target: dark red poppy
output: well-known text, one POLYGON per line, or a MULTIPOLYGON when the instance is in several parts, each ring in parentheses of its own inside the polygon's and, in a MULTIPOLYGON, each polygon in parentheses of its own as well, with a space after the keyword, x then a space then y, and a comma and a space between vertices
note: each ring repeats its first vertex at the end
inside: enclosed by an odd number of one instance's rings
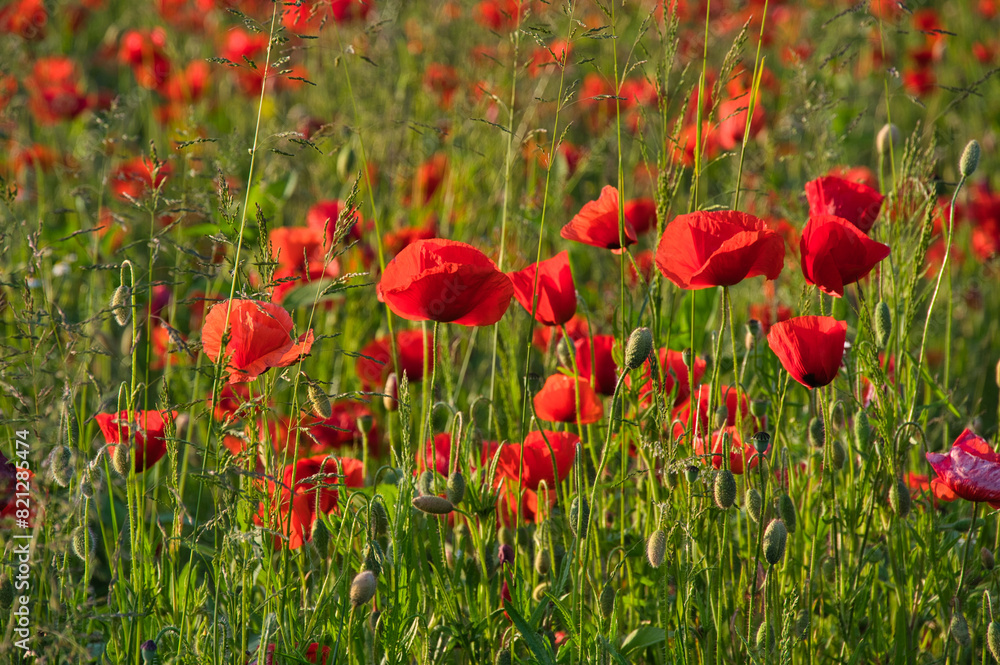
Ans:
MULTIPOLYGON (((712 434, 711 463, 714 468, 721 469, 723 465, 724 443, 729 440, 729 468, 733 474, 743 474, 745 470, 757 468, 758 460, 755 448, 750 444, 743 442, 736 427, 728 426, 712 434)), ((693 449, 696 455, 703 456, 709 455, 706 441, 704 436, 696 436, 693 441, 693 449)))
MULTIPOLYGON (((132 420, 129 420, 128 411, 123 410, 116 414, 101 413, 96 415, 95 419, 108 445, 109 454, 113 456, 116 446, 123 442, 132 446, 135 473, 141 473, 151 467, 164 456, 166 451, 164 412, 154 411, 136 411, 132 420)), ((177 418, 178 412, 172 411, 172 418, 177 418)))
MULTIPOLYGON (((268 483, 268 490, 272 498, 270 515, 266 503, 261 503, 255 522, 260 525, 264 525, 286 537, 288 549, 296 549, 312 539, 313 524, 319 513, 325 514, 338 511, 338 486, 354 488, 363 486, 363 463, 359 460, 318 455, 313 457, 302 459, 285 467, 280 487, 272 482, 268 483)), ((277 534, 274 540, 275 549, 281 549, 284 539, 277 534)))
POLYGON ((842 298, 845 286, 854 283, 868 275, 876 265, 889 255, 891 249, 886 245, 872 240, 848 220, 831 215, 815 215, 810 218, 803 231, 800 243, 800 258, 803 274, 808 282, 816 285, 822 292, 842 298))
POLYGON ((645 233, 650 230, 655 229, 657 224, 656 207, 655 201, 651 198, 639 198, 626 201, 623 207, 625 217, 632 225, 636 233, 640 235, 645 233))
POLYGON ((555 422, 590 424, 600 421, 603 415, 603 408, 599 397, 586 379, 580 378, 576 380, 571 376, 559 373, 549 376, 542 389, 534 396, 533 404, 539 419, 555 422), (577 390, 579 394, 579 414, 577 410, 577 390))
POLYGON ((535 49, 527 66, 527 70, 530 77, 534 78, 543 73, 554 73, 559 72, 561 67, 565 66, 568 57, 572 52, 572 44, 562 39, 556 39, 546 46, 540 46, 535 49))
MULTIPOLYGON (((613 394, 618 378, 618 369, 613 357, 613 351, 616 341, 613 335, 594 335, 592 339, 588 337, 581 337, 573 341, 576 352, 576 364, 578 373, 580 377, 589 381, 598 394, 609 396, 613 394)), ((567 366, 572 370, 572 365, 567 366)))
MULTIPOLYGON (((687 427, 687 434, 700 435, 709 430, 710 419, 714 414, 709 412, 710 398, 710 386, 704 384, 699 386, 693 396, 688 398, 675 407, 672 413, 673 419, 672 436, 676 439, 684 433, 687 427)), ((736 426, 737 414, 737 392, 734 387, 722 385, 720 391, 724 398, 727 409, 726 427, 736 426)), ((746 426, 750 418, 748 397, 746 392, 740 391, 740 415, 741 423, 746 426)), ((765 426, 765 421, 755 419, 752 427, 753 431, 758 431, 765 426)), ((716 404, 722 404, 717 399, 716 404)))
POLYGON ((273 276, 272 300, 277 303, 281 302, 287 293, 297 286, 325 277, 335 278, 341 273, 339 264, 335 257, 326 258, 328 249, 322 229, 307 227, 279 227, 270 230, 270 240, 278 266, 273 276))
POLYGON ((307 444, 308 454, 327 453, 334 449, 359 445, 366 439, 369 455, 377 456, 379 451, 379 433, 377 424, 370 409, 366 403, 351 400, 339 400, 332 403, 330 417, 325 419, 319 418, 310 422, 307 436, 303 437, 302 442, 307 444), (368 423, 366 430, 362 432, 361 425, 366 419, 368 423))
MULTIPOLYGON (((318 229, 323 232, 326 238, 327 248, 335 241, 336 227, 341 214, 346 209, 343 201, 335 199, 318 201, 307 211, 307 226, 314 229, 318 229)), ((347 236, 354 241, 360 239, 365 223, 358 214, 356 209, 345 213, 345 220, 355 222, 347 236)))
POLYGON ((534 305, 535 318, 538 322, 548 326, 558 326, 564 324, 575 315, 577 302, 575 289, 567 251, 562 251, 553 258, 534 264, 520 271, 507 273, 514 287, 514 295, 520 304, 531 314, 536 292, 534 288, 537 280, 537 301, 534 305))
POLYGON ((161 162, 158 167, 148 158, 141 156, 137 156, 115 167, 110 177, 110 185, 114 194, 121 200, 138 199, 147 193, 161 186, 172 172, 172 168, 169 163, 161 162))
POLYGON ((520 478, 522 487, 536 492, 543 481, 550 490, 567 477, 574 461, 579 437, 569 432, 557 432, 545 430, 531 432, 525 439, 523 444, 508 444, 501 449, 498 464, 498 473, 516 483, 520 478))
POLYGON ((415 321, 431 320, 439 322, 452 322, 468 326, 482 326, 496 324, 506 311, 514 294, 514 288, 508 276, 498 270, 492 260, 470 245, 452 240, 430 239, 413 242, 401 251, 386 267, 376 291, 379 302, 385 302, 389 309, 402 318, 415 321))
POLYGON ((161 26, 149 31, 129 30, 122 38, 118 57, 119 61, 130 66, 137 81, 140 86, 147 89, 161 89, 166 82, 170 74, 170 63, 165 53, 166 39, 166 33, 161 26))
MULTIPOLYGON (((229 313, 228 329, 230 336, 223 357, 229 375, 228 383, 237 383, 251 381, 271 367, 285 367, 293 364, 309 353, 313 342, 313 333, 310 329, 296 340, 293 334, 293 324, 290 315, 280 305, 258 301, 233 299, 229 313)), ((223 337, 227 331, 226 321, 229 305, 227 300, 214 305, 207 315, 202 332, 203 351, 213 361, 218 361, 223 337)))
POLYGON ((846 219, 863 232, 867 234, 876 221, 884 198, 879 192, 864 184, 835 176, 824 176, 806 183, 805 188, 809 208, 810 216, 831 215, 846 219))
MULTIPOLYGON (((642 368, 642 378, 638 379, 638 391, 643 404, 648 406, 650 394, 654 389, 653 377, 659 384, 659 377, 661 373, 664 380, 660 390, 667 395, 676 389, 676 393, 672 405, 678 406, 687 400, 691 394, 691 385, 688 370, 683 360, 683 352, 662 348, 658 350, 659 367, 655 369, 649 359, 644 362, 642 368)), ((706 361, 700 357, 694 357, 694 385, 699 384, 707 367, 706 361)), ((626 385, 631 385, 631 375, 626 378, 626 385)))
POLYGON ((987 502, 995 508, 1000 509, 1000 454, 996 453, 986 441, 967 428, 957 438, 948 452, 944 454, 928 452, 926 458, 938 475, 937 480, 942 483, 958 497, 975 502, 987 502))
POLYGON ((716 286, 733 286, 746 278, 762 275, 771 281, 781 273, 784 257, 784 244, 780 235, 769 228, 763 220, 748 214, 735 211, 700 211, 678 216, 667 225, 657 247, 656 262, 662 274, 682 289, 701 289, 716 286))
POLYGON ((501 477, 498 487, 498 496, 496 506, 497 524, 498 528, 502 526, 513 527, 517 521, 518 508, 520 508, 520 523, 536 523, 540 515, 546 515, 556 505, 557 497, 557 492, 551 489, 543 492, 538 492, 523 488, 519 501, 517 495, 518 481, 505 477, 501 477), (540 509, 542 505, 546 506, 545 510, 540 509))
POLYGON ((619 206, 619 194, 616 188, 605 185, 598 200, 587 202, 577 214, 560 230, 560 236, 565 239, 597 247, 618 250, 637 242, 636 233, 628 219, 624 219, 624 242, 620 237, 618 210, 619 206))
POLYGON ((212 396, 209 394, 208 403, 213 410, 213 415, 216 420, 229 420, 235 418, 237 411, 250 400, 250 391, 249 386, 242 384, 226 384, 221 389, 218 402, 217 404, 213 404, 212 396))
POLYGON ((29 94, 29 106, 33 115, 33 119, 43 124, 55 124, 62 120, 74 119, 88 107, 88 101, 81 88, 78 69, 74 61, 65 57, 53 56, 36 59, 31 75, 24 80, 24 85, 29 94))
POLYGON ((782 365, 797 382, 810 389, 825 386, 833 381, 839 370, 843 356, 846 337, 847 323, 827 316, 803 316, 772 324, 767 338, 770 348, 777 356, 782 365))
POLYGON ((48 14, 42 0, 14 0, 12 3, 0 9, 0 33, 15 34, 28 41, 40 40, 45 37, 48 14))
POLYGON ((433 366, 433 358, 429 353, 431 345, 430 336, 425 336, 421 330, 406 330, 396 333, 396 352, 399 365, 394 370, 391 361, 391 352, 388 336, 381 336, 361 349, 360 355, 356 360, 356 371, 365 390, 369 390, 383 387, 390 373, 394 371, 400 379, 405 371, 409 383, 417 383, 423 380, 425 350, 427 353, 428 370, 433 366))
MULTIPOLYGON (((418 473, 430 469, 445 477, 449 476, 451 465, 455 462, 451 459, 452 451, 452 442, 450 433, 440 433, 435 435, 433 439, 426 442, 422 454, 419 450, 416 455, 416 466, 418 473)), ((480 467, 487 467, 498 446, 495 441, 484 441, 478 461, 470 470, 474 471, 480 467)), ((457 465, 460 470, 463 465, 457 465)))
MULTIPOLYGON (((532 343, 541 350, 546 350, 550 347, 558 343, 563 337, 562 328, 558 327, 540 326, 535 328, 532 343)), ((589 333, 589 326, 586 318, 578 314, 572 317, 565 325, 565 328, 572 340, 577 341, 586 337, 589 333)))

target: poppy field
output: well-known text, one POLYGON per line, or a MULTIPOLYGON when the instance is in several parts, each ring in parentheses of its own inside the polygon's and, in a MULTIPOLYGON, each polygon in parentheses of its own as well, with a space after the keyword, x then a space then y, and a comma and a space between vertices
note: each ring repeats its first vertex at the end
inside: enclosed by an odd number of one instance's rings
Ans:
POLYGON ((1000 663, 1000 657, 1000 244, 1000 182, 993 173, 1000 121, 1000 2, 721 0, 296 0, 6 0, 0 7, 0 454, 0 663, 343 664, 1000 663))

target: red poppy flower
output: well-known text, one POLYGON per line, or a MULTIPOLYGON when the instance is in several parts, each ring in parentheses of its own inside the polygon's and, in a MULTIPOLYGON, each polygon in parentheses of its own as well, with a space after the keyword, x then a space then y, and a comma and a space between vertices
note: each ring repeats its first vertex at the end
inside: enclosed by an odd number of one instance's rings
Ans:
POLYGON ((568 257, 568 252, 564 250, 552 258, 532 265, 520 271, 507 273, 514 287, 514 295, 522 306, 531 314, 535 292, 534 288, 537 279, 537 302, 534 306, 536 320, 544 325, 557 326, 564 324, 576 314, 576 292, 568 257))
POLYGON ((498 270, 492 260, 475 248, 462 242, 440 239, 415 241, 402 250, 386 267, 376 291, 379 302, 385 302, 389 309, 402 318, 415 321, 431 320, 439 322, 452 322, 468 326, 482 326, 496 324, 506 311, 514 294, 514 288, 508 276, 498 270))
POLYGON ((78 68, 74 61, 65 57, 54 56, 36 59, 31 75, 24 80, 24 85, 29 94, 29 106, 35 120, 43 124, 55 124, 62 120, 69 120, 75 118, 87 108, 88 102, 80 86, 78 68))
POLYGON ((16 34, 28 41, 43 39, 46 33, 46 26, 48 19, 48 13, 42 0, 16 0, 0 10, 0 33, 16 34))
POLYGON ((624 245, 620 239, 618 210, 619 204, 619 194, 616 188, 605 185, 598 200, 587 202, 573 219, 560 230, 560 236, 565 239, 579 242, 597 247, 618 250, 637 242, 636 232, 628 219, 624 219, 624 245))
POLYGON ((532 431, 525 439, 523 444, 508 444, 501 449, 497 468, 499 474, 516 482, 520 479, 522 487, 536 492, 543 481, 550 490, 555 488, 558 481, 566 480, 575 458, 576 446, 580 440, 577 435, 567 432, 545 431, 532 431))
POLYGON ((166 82, 170 74, 170 63, 164 51, 166 44, 166 33, 161 26, 149 31, 130 30, 122 37, 118 58, 121 63, 130 65, 137 81, 140 86, 147 89, 161 89, 166 82))
MULTIPOLYGON (((123 442, 132 446, 135 472, 140 473, 151 467, 164 456, 166 449, 164 437, 164 412, 152 411, 136 411, 133 420, 129 420, 127 410, 115 414, 100 413, 96 415, 95 419, 108 445, 109 454, 113 456, 116 446, 123 442)), ((174 410, 171 417, 176 418, 178 414, 174 410)))
POLYGON ((603 415, 603 408, 600 400, 588 381, 581 377, 577 380, 565 374, 558 373, 549 377, 542 388, 534 397, 533 403, 538 417, 543 420, 555 422, 590 424, 600 421, 603 415), (580 409, 578 415, 576 406, 577 392, 576 387, 578 387, 580 409))
MULTIPOLYGON (((338 511, 338 496, 337 485, 351 488, 363 486, 363 466, 360 460, 349 458, 335 458, 324 455, 311 456, 285 467, 281 487, 269 482, 269 491, 272 496, 272 511, 268 516, 266 504, 262 502, 255 518, 256 523, 277 531, 288 539, 287 543, 288 549, 296 549, 312 539, 312 528, 319 511, 324 514, 338 511)), ((276 535, 274 541, 275 549, 280 549, 283 539, 276 535)))
POLYGON ((580 377, 589 381, 598 394, 609 396, 613 394, 618 378, 618 369, 612 353, 616 340, 613 335, 596 335, 592 337, 582 337, 574 340, 577 370, 580 377), (593 360, 591 353, 591 344, 593 344, 593 360))
POLYGON ((657 221, 655 200, 648 198, 638 198, 626 202, 623 207, 625 217, 632 225, 636 233, 641 235, 652 229, 656 228, 657 221))
MULTIPOLYGON (((436 471, 440 476, 448 477, 451 463, 452 447, 451 435, 447 433, 439 433, 425 443, 422 455, 419 450, 416 455, 416 466, 418 473, 430 469, 436 471)), ((483 467, 487 467, 498 446, 495 441, 484 441, 478 463, 483 467)), ((475 466, 470 470, 475 471, 475 466)))
MULTIPOLYGON (((728 437, 730 446, 729 455, 729 468, 733 474, 743 474, 746 469, 755 469, 758 463, 758 459, 755 448, 751 445, 742 441, 737 429, 731 425, 713 433, 712 438, 711 463, 714 468, 721 469, 723 464, 724 443, 728 437)), ((695 454, 700 456, 709 454, 704 436, 695 436, 693 443, 693 447, 695 454)))
POLYGON ((328 248, 322 229, 307 227, 280 227, 270 230, 270 238, 278 265, 273 277, 275 283, 272 290, 272 300, 277 303, 281 302, 286 294, 297 286, 325 277, 334 278, 340 274, 340 265, 334 257, 326 258, 328 248))
POLYGON ((869 274, 877 264, 889 255, 891 249, 886 245, 872 240, 848 220, 831 215, 818 215, 810 217, 802 234, 800 242, 800 258, 802 270, 807 282, 815 284, 822 292, 842 298, 845 286, 856 282, 869 274))
MULTIPOLYGON (((709 430, 710 420, 709 406, 710 386, 702 384, 698 387, 693 397, 689 397, 675 408, 672 414, 674 425, 672 429, 672 435, 676 440, 687 428, 690 435, 701 435, 709 430)), ((724 397, 727 410, 726 427, 736 426, 737 406, 737 392, 734 387, 722 385, 719 390, 724 397)), ((740 419, 745 427, 750 417, 748 396, 746 392, 740 392, 740 419)), ((754 419, 753 430, 758 431, 766 426, 764 421, 754 419)))
POLYGON ((377 457, 379 448, 379 431, 371 411, 365 403, 352 400, 340 400, 331 404, 331 416, 325 419, 319 418, 311 422, 305 441, 311 454, 326 453, 336 448, 349 447, 361 443, 363 439, 367 439, 368 453, 377 457), (359 418, 367 418, 370 422, 363 438, 359 418))
MULTIPOLYGON (((669 349, 661 348, 658 352, 658 356, 663 378, 662 392, 668 395, 676 388, 676 394, 672 406, 678 406, 687 400, 691 394, 691 385, 687 367, 684 362, 682 352, 669 349)), ((642 377, 639 381, 639 395, 644 405, 648 405, 650 392, 652 393, 654 385, 651 379, 655 377, 659 383, 660 368, 654 369, 650 360, 646 360, 642 367, 642 377)), ((706 360, 697 356, 694 360, 694 384, 698 385, 702 378, 707 367, 706 360)), ((626 384, 631 385, 631 375, 626 380, 626 384)))
POLYGON ((927 452, 926 458, 938 475, 937 480, 942 483, 958 497, 975 502, 987 502, 995 508, 1000 508, 1000 454, 996 453, 985 440, 967 428, 960 434, 946 454, 927 452))
POLYGON ((121 200, 138 199, 147 193, 161 186, 166 179, 172 172, 172 167, 167 163, 160 163, 158 171, 152 160, 142 156, 136 156, 114 169, 110 178, 111 188, 115 195, 121 200), (152 175, 156 169, 156 178, 152 175))
POLYGON ((768 334, 768 342, 771 349, 777 356, 782 365, 797 382, 810 389, 825 386, 834 381, 841 364, 846 339, 847 323, 824 316, 801 316, 773 324, 768 334))
POLYGON ((884 197, 875 190, 864 184, 835 176, 825 176, 806 183, 805 188, 809 208, 810 216, 831 215, 846 219, 863 232, 867 234, 877 219, 884 197))
MULTIPOLYGON (((237 383, 251 381, 268 369, 274 367, 285 367, 293 364, 309 353, 313 342, 313 333, 310 329, 296 341, 292 334, 293 324, 290 315, 280 305, 258 301, 233 299, 231 307, 228 330, 230 335, 223 358, 228 358, 226 368, 229 373, 228 383, 237 383)), ((213 306, 207 315, 202 332, 203 349, 207 356, 214 361, 218 360, 221 347, 222 339, 226 332, 227 300, 213 306)))
POLYGON ((780 235, 768 227, 764 221, 751 215, 735 211, 701 211, 678 216, 666 226, 657 248, 656 263, 662 274, 683 289, 701 289, 716 286, 733 286, 746 278, 762 275, 771 281, 781 273, 784 257, 784 244, 780 235))
POLYGON ((364 347, 356 361, 356 371, 365 390, 369 390, 383 387, 389 375, 393 370, 400 379, 405 371, 409 383, 417 383, 423 380, 425 350, 428 354, 428 369, 433 368, 433 358, 429 353, 431 345, 430 336, 425 336, 421 330, 406 330, 396 333, 396 349, 398 365, 394 370, 391 361, 391 352, 388 336, 382 336, 364 347))
MULTIPOLYGON (((541 326, 535 328, 532 343, 542 351, 549 349, 550 345, 556 345, 563 337, 562 328, 558 327, 541 326)), ((589 326, 586 318, 578 314, 572 317, 565 325, 566 330, 571 338, 574 342, 589 336, 589 326)))

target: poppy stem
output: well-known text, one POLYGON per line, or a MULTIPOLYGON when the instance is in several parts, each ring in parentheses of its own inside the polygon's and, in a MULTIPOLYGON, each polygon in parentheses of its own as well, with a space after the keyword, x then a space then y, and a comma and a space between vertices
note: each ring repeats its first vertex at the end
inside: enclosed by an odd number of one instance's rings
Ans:
POLYGON ((972 519, 966 539, 963 556, 959 581, 955 593, 955 597, 960 599, 968 561, 969 552, 971 548, 971 542, 973 539, 973 533, 976 527, 976 520, 978 516, 979 502, 973 502, 974 507, 972 519))

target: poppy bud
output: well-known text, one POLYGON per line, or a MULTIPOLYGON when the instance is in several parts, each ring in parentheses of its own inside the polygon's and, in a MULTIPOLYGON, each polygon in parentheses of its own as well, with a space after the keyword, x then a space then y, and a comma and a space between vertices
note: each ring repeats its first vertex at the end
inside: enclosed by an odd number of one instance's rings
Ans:
POLYGON ((801 641, 806 639, 808 633, 810 622, 810 616, 807 610, 803 608, 798 611, 795 621, 795 634, 801 641))
POLYGON ((356 575, 351 584, 349 594, 350 600, 353 607, 357 607, 366 603, 373 598, 377 589, 377 581, 374 575, 371 571, 365 570, 356 575))
POLYGON ((987 645, 994 659, 1000 662, 1000 623, 995 621, 991 621, 988 626, 987 635, 987 645))
POLYGON ((499 565, 513 565, 515 557, 515 551, 512 545, 504 543, 499 546, 498 551, 498 561, 499 565))
POLYGON ((685 471, 685 476, 687 481, 692 484, 696 482, 699 476, 700 472, 699 467, 693 465, 689 465, 685 471))
POLYGON ((573 367, 573 358, 571 354, 575 354, 575 345, 571 345, 571 343, 566 336, 560 338, 556 348, 557 358, 560 364, 567 367, 573 367))
POLYGON ((325 522, 321 519, 317 519, 313 526, 311 537, 311 541, 313 545, 320 554, 325 557, 328 550, 328 544, 330 540, 330 534, 325 522))
POLYGON ((836 430, 843 428, 846 422, 845 415, 844 404, 842 400, 837 400, 831 408, 830 414, 831 422, 836 430))
POLYGON ((382 572, 382 563, 384 559, 384 555, 377 541, 371 541, 366 547, 364 551, 364 570, 371 571, 377 578, 382 572))
POLYGON ((442 515, 450 513, 454 508, 452 502, 447 499, 433 495, 428 494, 415 497, 412 501, 412 505, 423 512, 435 515, 442 515))
POLYGON ((691 348, 685 348, 682 352, 682 361, 686 368, 690 370, 693 358, 693 354, 691 348))
POLYGON ((870 443, 870 426, 867 414, 864 410, 859 410, 855 417, 854 424, 854 433, 856 444, 859 449, 866 449, 870 443))
POLYGON ((430 470, 426 470, 418 477, 417 488, 421 495, 429 495, 434 494, 433 488, 434 486, 434 472, 430 470))
POLYGON ((447 499, 456 505, 462 502, 466 489, 466 483, 464 477, 461 472, 456 470, 448 478, 446 489, 447 499))
POLYGON ((89 528, 81 525, 74 530, 72 536, 72 548, 74 552, 81 560, 85 561, 94 555, 96 548, 95 536, 89 528))
POLYGON ((549 573, 551 562, 548 550, 540 548, 535 552, 534 565, 535 570, 540 576, 544 576, 549 573))
POLYGON ((73 457, 72 450, 67 446, 57 446, 50 455, 50 467, 53 479, 62 487, 66 487, 72 478, 73 464, 73 457))
POLYGON ((762 518, 763 504, 763 500, 759 490, 752 488, 747 492, 746 499, 746 509, 749 516, 754 522, 759 524, 762 518))
POLYGON ((602 616, 606 619, 610 617, 613 612, 616 593, 609 581, 604 586, 599 598, 599 609, 602 616))
POLYGON ((549 591, 551 584, 548 581, 539 583, 533 590, 532 593, 532 598, 537 602, 542 602, 545 598, 545 594, 549 591))
POLYGON ((513 546, 515 542, 513 532, 508 527, 504 526, 498 530, 497 537, 498 541, 502 544, 513 546))
POLYGON ((570 518, 570 525, 573 532, 580 540, 585 540, 587 536, 590 516, 590 509, 587 501, 584 497, 577 496, 572 501, 569 514, 570 518))
POLYGON ((379 621, 381 613, 377 608, 373 608, 373 609, 369 616, 368 622, 369 628, 373 634, 379 633, 380 625, 379 621))
POLYGON ((341 180, 346 183, 353 181, 358 165, 357 155, 352 144, 348 141, 341 149, 338 154, 336 164, 336 171, 341 180))
POLYGON ((992 571, 995 566, 995 561, 994 556, 991 550, 983 546, 980 553, 982 566, 988 571, 992 571))
POLYGON ((874 314, 874 326, 876 346, 880 349, 885 349, 889 342, 892 330, 892 320, 890 308, 884 300, 880 300, 876 307, 874 314))
POLYGON ((834 439, 832 444, 831 455, 831 459, 834 469, 838 470, 842 469, 846 461, 846 452, 843 445, 839 439, 834 439))
POLYGON ((114 292, 111 301, 111 308, 116 321, 119 325, 123 327, 128 324, 131 316, 131 300, 129 288, 121 284, 114 292))
POLYGON ((776 565, 784 556, 787 538, 787 530, 784 522, 780 519, 771 519, 771 521, 766 528, 763 540, 763 548, 766 561, 771 565, 776 565))
POLYGON ((639 369, 649 356, 653 348, 653 340, 651 331, 646 327, 641 327, 634 330, 628 339, 625 351, 625 365, 630 369, 639 369))
POLYGON ((900 133, 898 127, 894 124, 890 123, 886 123, 879 131, 876 138, 876 147, 879 155, 884 155, 890 150, 893 145, 897 145, 900 140, 900 133))
POLYGON ((0 606, 7 610, 12 606, 14 598, 14 590, 12 581, 9 576, 5 575, 0 582, 0 606))
POLYGON ((756 399, 751 402, 750 410, 752 415, 756 418, 763 418, 766 414, 770 404, 769 400, 765 399, 756 399))
POLYGON ((730 508, 734 504, 737 490, 734 474, 728 469, 724 469, 716 475, 714 486, 714 497, 716 505, 723 510, 730 508))
POLYGON ((389 524, 389 519, 385 506, 379 501, 374 501, 369 504, 369 522, 370 536, 373 540, 378 537, 382 536, 387 532, 389 524))
POLYGON ((809 440, 815 447, 823 447, 825 443, 825 430, 823 421, 819 418, 815 417, 810 420, 808 427, 808 432, 809 440))
POLYGON ((649 538, 647 544, 647 557, 651 567, 658 568, 664 563, 667 542, 666 533, 661 529, 656 529, 649 538))
POLYGON ((79 425, 74 413, 70 412, 67 418, 67 438, 66 445, 72 449, 76 447, 79 441, 79 425))
POLYGON ((81 494, 87 499, 93 498, 94 492, 94 486, 91 478, 91 474, 89 470, 85 470, 82 476, 80 486, 81 494))
POLYGON ((123 442, 116 445, 112 457, 112 466, 115 471, 123 477, 127 477, 131 466, 131 447, 123 442))
POLYGON ((728 408, 725 404, 721 404, 715 411, 715 419, 714 424, 716 429, 721 429, 725 427, 729 416, 728 408))
POLYGON ((762 336, 763 329, 760 321, 756 318, 752 318, 747 321, 746 326, 747 333, 752 336, 756 340, 762 336))
POLYGON ((773 630, 770 627, 767 622, 763 622, 759 627, 756 636, 756 646, 758 649, 771 651, 776 644, 773 630))
POLYGON ((911 498, 909 490, 904 482, 901 478, 897 478, 890 488, 889 497, 890 506, 895 514, 901 519, 905 519, 909 514, 911 506, 911 498))
POLYGON ((512 661, 511 650, 504 648, 499 651, 496 658, 495 665, 512 665, 512 661))
POLYGON ((971 176, 976 170, 980 160, 981 150, 978 141, 972 139, 966 146, 960 158, 960 172, 963 178, 971 176))
POLYGON ((967 621, 964 615, 961 611, 956 611, 952 617, 950 625, 950 634, 961 646, 966 647, 970 644, 971 638, 967 621))
POLYGON ((794 534, 797 526, 797 513, 794 502, 788 494, 782 494, 778 500, 778 513, 785 526, 788 533, 794 534))
POLYGON ((393 372, 388 375, 383 391, 383 405, 386 410, 391 412, 398 410, 398 395, 399 383, 396 373, 393 372))
POLYGON ((330 417, 332 413, 331 405, 329 397, 320 385, 313 382, 309 382, 307 390, 308 401, 315 415, 325 419, 330 417))
POLYGON ((154 663, 156 659, 157 647, 155 640, 150 639, 142 643, 140 647, 140 651, 143 663, 154 663))
POLYGON ((758 431, 751 437, 752 439, 754 448, 758 454, 762 455, 766 453, 770 445, 771 437, 769 433, 762 431, 758 431))

